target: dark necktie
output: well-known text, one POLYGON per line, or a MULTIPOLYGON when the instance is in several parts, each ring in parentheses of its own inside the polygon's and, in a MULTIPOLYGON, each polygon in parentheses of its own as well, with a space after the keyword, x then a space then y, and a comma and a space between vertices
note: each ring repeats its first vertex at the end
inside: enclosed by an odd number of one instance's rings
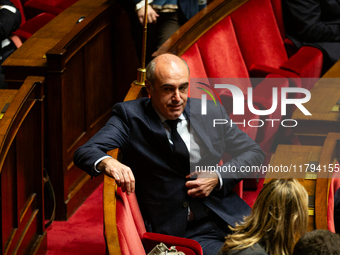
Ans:
POLYGON ((177 131, 177 123, 182 120, 178 119, 175 119, 177 120, 166 120, 166 123, 170 126, 171 130, 171 140, 173 143, 173 151, 175 156, 183 167, 182 168, 188 175, 190 166, 189 163, 189 153, 186 145, 177 131))
MULTIPOLYGON (((177 120, 166 120, 171 129, 171 139, 173 143, 173 151, 176 158, 177 158, 181 165, 185 175, 189 174, 190 171, 189 154, 187 147, 185 143, 177 131, 177 123, 182 120, 178 119, 175 119, 177 120)), ((207 212, 205 209, 205 207, 202 202, 197 199, 195 199, 189 198, 189 204, 192 211, 194 215, 196 220, 198 220, 207 216, 207 212)))

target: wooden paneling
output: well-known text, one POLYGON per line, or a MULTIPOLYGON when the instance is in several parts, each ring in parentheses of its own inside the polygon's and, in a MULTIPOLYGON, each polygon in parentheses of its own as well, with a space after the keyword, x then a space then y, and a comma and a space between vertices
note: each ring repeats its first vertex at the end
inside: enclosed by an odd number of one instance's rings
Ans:
POLYGON ((46 53, 47 59, 47 114, 48 157, 46 166, 50 174, 51 180, 56 192, 57 204, 56 218, 60 220, 67 220, 98 184, 102 182, 102 177, 94 178, 89 183, 90 178, 84 172, 73 165, 73 155, 75 150, 86 141, 103 126, 110 116, 110 112, 113 105, 117 100, 115 94, 117 86, 114 81, 113 54, 112 50, 113 40, 112 34, 113 28, 113 22, 112 18, 114 11, 113 5, 100 7, 79 25, 84 26, 73 30, 46 53))
POLYGON ((294 133, 298 136, 301 143, 308 145, 322 145, 324 142, 329 132, 340 132, 340 113, 339 109, 340 105, 340 61, 338 61, 316 84, 311 91, 311 99, 303 106, 313 115, 305 115, 297 108, 293 114, 292 119, 296 120, 298 124, 294 130, 294 133))
POLYGON ((47 243, 46 234, 44 226, 43 177, 43 143, 44 133, 43 126, 44 120, 43 101, 44 97, 43 90, 44 77, 28 77, 19 90, 1 90, 0 97, 0 109, 7 103, 11 103, 0 122, 0 162, 1 196, 1 254, 42 254, 46 252, 47 248, 47 243))
POLYGON ((46 78, 45 89, 46 93, 45 138, 45 167, 49 174, 55 192, 57 205, 56 212, 56 220, 67 220, 102 181, 103 176, 90 180, 89 176, 84 172, 73 165, 73 154, 76 148, 83 144, 101 128, 109 118, 111 109, 115 103, 123 100, 130 86, 131 81, 135 78, 138 65, 138 59, 130 32, 128 15, 116 1, 95 0, 80 0, 63 12, 35 34, 28 40, 13 54, 6 61, 3 65, 6 72, 5 78, 11 88, 18 88, 23 80, 29 75, 41 75, 46 78), (75 24, 82 15, 86 17, 81 23, 75 24), (125 50, 128 46, 132 46, 129 50, 125 50))
POLYGON ((5 69, 6 73, 5 77, 11 87, 20 87, 25 78, 30 75, 36 75, 45 76, 46 70, 47 60, 45 55, 48 50, 52 48, 64 37, 75 28, 77 20, 82 16, 88 16, 97 8, 107 2, 106 0, 80 0, 63 12, 41 29, 30 38, 17 50, 7 59, 3 65, 5 69))

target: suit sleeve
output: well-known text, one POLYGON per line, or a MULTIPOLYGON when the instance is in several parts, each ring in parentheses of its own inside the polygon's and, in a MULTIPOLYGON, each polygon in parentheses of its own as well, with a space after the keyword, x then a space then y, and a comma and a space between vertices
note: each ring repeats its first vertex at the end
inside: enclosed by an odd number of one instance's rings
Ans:
POLYGON ((15 8, 15 13, 10 10, 5 8, 0 9, 0 39, 1 41, 9 37, 10 34, 15 31, 20 27, 21 21, 21 15, 18 9, 14 7, 14 6, 10 1, 0 1, 0 4, 3 5, 11 6, 15 8))
POLYGON ((340 23, 334 23, 334 24, 322 21, 322 15, 328 15, 322 12, 320 4, 320 0, 285 0, 284 4, 286 9, 287 16, 285 20, 286 29, 289 30, 295 36, 300 40, 306 42, 336 42, 340 41, 340 23))
POLYGON ((75 151, 74 158, 74 164, 81 169, 87 172, 90 176, 96 176, 100 174, 95 171, 93 167, 95 162, 102 157, 107 156, 107 152, 116 148, 124 148, 127 144, 129 140, 129 129, 127 117, 125 109, 121 104, 117 104, 113 109, 113 115, 101 130, 94 135, 89 141, 75 151))
MULTIPOLYGON (((259 170, 259 168, 263 162, 264 158, 264 153, 258 144, 253 140, 244 132, 238 128, 236 124, 230 125, 223 125, 224 147, 224 151, 228 153, 232 156, 232 159, 227 162, 223 164, 224 169, 233 169, 230 171, 222 171, 221 175, 223 179, 223 190, 225 195, 229 190, 235 187, 236 184, 245 178, 250 178, 255 175, 250 172, 245 171, 245 167, 252 167, 257 166, 259 170)), ((230 124, 230 120, 225 112, 224 108, 221 106, 221 111, 225 118, 230 124)))

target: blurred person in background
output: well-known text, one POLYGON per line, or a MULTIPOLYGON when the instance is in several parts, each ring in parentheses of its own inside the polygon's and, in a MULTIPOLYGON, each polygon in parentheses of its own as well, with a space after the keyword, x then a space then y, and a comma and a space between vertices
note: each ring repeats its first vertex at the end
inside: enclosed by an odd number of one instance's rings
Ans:
POLYGON ((323 52, 324 60, 323 72, 326 71, 340 59, 340 1, 336 0, 283 0, 282 4, 284 24, 287 36, 298 47, 305 45, 312 46, 318 48, 323 52))

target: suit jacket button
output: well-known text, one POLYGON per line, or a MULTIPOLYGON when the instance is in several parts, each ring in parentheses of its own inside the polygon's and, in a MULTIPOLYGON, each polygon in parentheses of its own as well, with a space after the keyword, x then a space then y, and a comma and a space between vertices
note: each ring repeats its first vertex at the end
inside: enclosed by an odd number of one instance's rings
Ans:
POLYGON ((188 202, 184 202, 183 205, 184 208, 188 207, 188 202))

